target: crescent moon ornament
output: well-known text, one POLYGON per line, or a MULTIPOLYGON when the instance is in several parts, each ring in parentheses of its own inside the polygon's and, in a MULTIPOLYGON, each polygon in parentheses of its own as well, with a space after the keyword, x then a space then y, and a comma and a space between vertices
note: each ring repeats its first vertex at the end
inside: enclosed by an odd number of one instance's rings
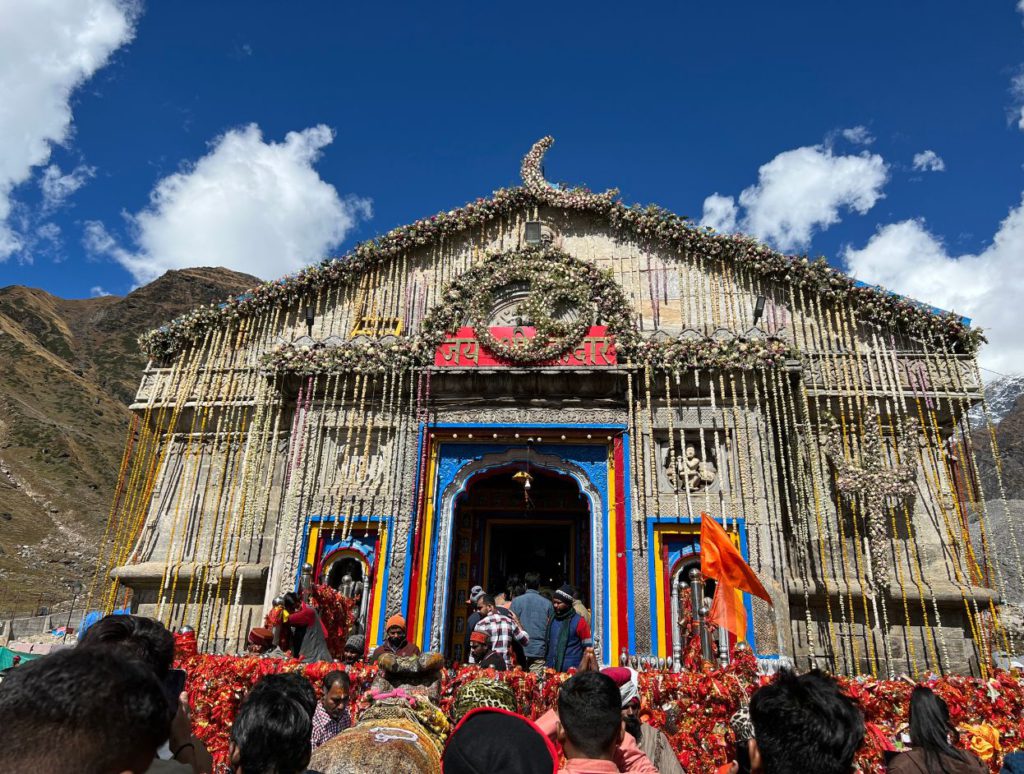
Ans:
POLYGON ((564 206, 570 206, 581 201, 581 197, 600 200, 610 204, 618 195, 618 189, 610 189, 600 194, 595 194, 582 187, 563 189, 545 179, 542 168, 543 159, 547 151, 554 143, 553 136, 545 136, 536 142, 524 157, 521 166, 521 175, 525 189, 548 204, 560 204, 564 206))

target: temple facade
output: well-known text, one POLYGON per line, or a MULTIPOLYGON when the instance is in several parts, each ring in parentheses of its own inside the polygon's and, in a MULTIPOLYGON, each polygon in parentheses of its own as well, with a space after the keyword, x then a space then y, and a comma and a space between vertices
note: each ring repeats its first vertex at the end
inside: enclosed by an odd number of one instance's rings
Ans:
POLYGON ((747 642, 759 657, 847 673, 983 672, 996 652, 1014 649, 997 615, 1002 580, 985 532, 986 502, 1000 494, 981 491, 965 413, 983 398, 974 354, 981 338, 966 320, 855 282, 823 262, 783 256, 749 238, 713 234, 659 208, 626 207, 610 192, 552 187, 540 172, 548 137, 523 159, 523 185, 411 224, 304 271, 178 319, 142 338, 151 360, 143 376, 94 592, 96 606, 132 608, 173 625, 192 624, 208 651, 235 651, 278 595, 310 581, 328 583, 354 599, 370 647, 381 641, 387 616, 405 614, 412 642, 463 660, 468 594, 474 584, 495 592, 532 570, 551 588, 569 581, 590 610, 599 657, 605 664, 636 655, 679 662, 688 571, 700 565, 700 515, 721 522, 772 596, 773 604, 747 598, 747 642))

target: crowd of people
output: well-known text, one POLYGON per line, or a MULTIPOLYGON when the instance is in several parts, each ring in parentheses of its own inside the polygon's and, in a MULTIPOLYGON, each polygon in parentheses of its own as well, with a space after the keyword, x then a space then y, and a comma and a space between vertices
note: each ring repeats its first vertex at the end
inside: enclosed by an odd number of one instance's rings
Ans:
MULTIPOLYGON (((507 589, 493 596, 478 585, 473 587, 467 600, 468 614, 463 650, 468 662, 501 671, 518 667, 541 675, 549 668, 561 672, 580 668, 593 646, 589 612, 568 582, 553 590, 541 589, 541 576, 535 572, 526 572, 521 583, 517 578, 511 579, 507 589)), ((315 609, 298 594, 291 592, 275 599, 275 607, 280 613, 274 629, 254 628, 249 635, 250 652, 276 655, 280 652, 311 661, 330 660, 326 643, 327 632, 315 609)), ((385 654, 400 656, 419 655, 419 648, 408 640, 405 618, 395 614, 385 621, 385 640, 368 654, 372 663, 385 654)), ((368 644, 364 635, 358 632, 347 639, 343 660, 351 664, 363 658, 368 644)))
MULTIPOLYGON (((212 774, 213 758, 193 732, 183 672, 173 668, 175 644, 172 634, 159 622, 133 615, 110 615, 91 626, 75 646, 13 669, 0 685, 0 769, 11 774, 70 771, 86 774, 212 774)), ((555 705, 535 720, 516 713, 516 706, 463 706, 443 748, 442 774, 610 774, 614 772, 682 774, 683 770, 665 734, 642 721, 638 674, 625 666, 600 669, 576 649, 587 637, 568 598, 548 613, 529 591, 511 601, 513 617, 504 616, 492 596, 474 590, 478 619, 470 636, 473 658, 483 668, 507 669, 512 663, 511 642, 523 644, 525 670, 544 663, 561 662, 577 659, 578 670, 560 686, 555 705), (526 648, 542 625, 546 631, 546 651, 526 648)), ((784 670, 771 682, 758 689, 731 722, 737 742, 732 760, 716 774, 849 774, 866 735, 862 711, 828 675, 815 671, 800 675, 784 670)), ((243 697, 231 728, 227 760, 222 770, 238 774, 318 774, 309 768, 312 752, 349 728, 353 720, 352 684, 344 668, 326 672, 317 688, 298 672, 265 675, 243 697)), ((989 769, 974 756, 958 747, 946 704, 928 688, 918 685, 911 696, 908 748, 886 760, 890 773, 979 774, 989 769)), ((418 655, 418 649, 406 640, 405 622, 397 616, 387 622, 387 639, 371 657, 418 655)), ((348 641, 342 664, 352 665, 364 659, 365 639, 356 634, 348 641)), ((1003 771, 1019 771, 1011 754, 1003 771)), ((302 625, 317 627, 315 615, 302 625)))
POLYGON ((492 597, 479 585, 472 588, 466 603, 470 609, 466 629, 465 652, 469 654, 468 662, 481 664, 488 658, 488 666, 501 670, 517 667, 542 675, 547 668, 562 671, 580 667, 586 654, 593 644, 589 621, 590 615, 572 586, 566 583, 551 592, 541 590, 541 576, 535 572, 526 572, 521 584, 514 578, 506 591, 492 597))

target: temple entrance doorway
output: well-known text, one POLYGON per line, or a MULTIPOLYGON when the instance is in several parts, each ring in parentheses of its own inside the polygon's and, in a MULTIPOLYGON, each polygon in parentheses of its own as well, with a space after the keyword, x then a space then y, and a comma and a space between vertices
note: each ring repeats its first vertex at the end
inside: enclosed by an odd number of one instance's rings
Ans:
POLYGON ((472 480, 455 504, 455 526, 449 606, 450 616, 446 655, 457 661, 465 661, 469 634, 466 625, 470 609, 466 604, 471 587, 479 585, 494 596, 504 591, 510 600, 514 594, 521 593, 525 572, 537 572, 541 577, 541 592, 550 594, 565 582, 571 583, 588 609, 591 605, 591 534, 589 501, 571 477, 535 467, 529 470, 530 479, 523 478, 524 465, 515 464, 482 473, 472 480))

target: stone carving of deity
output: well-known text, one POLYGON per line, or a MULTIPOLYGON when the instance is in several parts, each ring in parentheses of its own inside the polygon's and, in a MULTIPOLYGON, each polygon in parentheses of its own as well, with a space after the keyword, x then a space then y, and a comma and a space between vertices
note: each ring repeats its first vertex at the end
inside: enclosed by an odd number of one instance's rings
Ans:
POLYGON ((683 454, 676 456, 674 469, 672 465, 671 455, 666 455, 666 471, 671 482, 677 490, 697 491, 706 488, 716 479, 716 472, 713 464, 709 461, 704 461, 697 455, 696 448, 692 445, 686 445, 683 454))

